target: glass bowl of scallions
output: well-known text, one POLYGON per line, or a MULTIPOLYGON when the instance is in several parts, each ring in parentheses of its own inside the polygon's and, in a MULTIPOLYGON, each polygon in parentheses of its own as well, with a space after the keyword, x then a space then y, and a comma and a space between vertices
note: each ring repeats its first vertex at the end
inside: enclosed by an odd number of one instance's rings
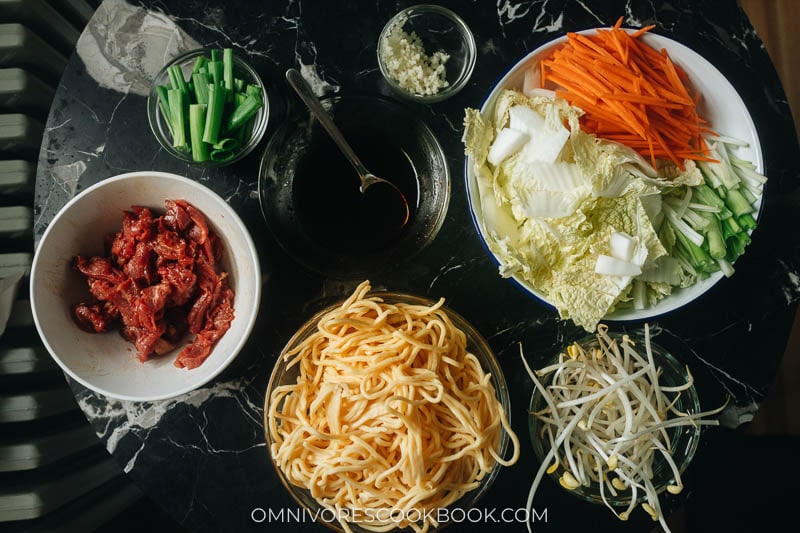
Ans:
POLYGON ((164 150, 181 160, 206 166, 222 166, 232 164, 249 154, 261 140, 267 127, 269 112, 269 102, 263 82, 255 70, 230 49, 218 49, 200 48, 181 55, 166 65, 155 77, 147 103, 149 123, 152 131, 164 150))

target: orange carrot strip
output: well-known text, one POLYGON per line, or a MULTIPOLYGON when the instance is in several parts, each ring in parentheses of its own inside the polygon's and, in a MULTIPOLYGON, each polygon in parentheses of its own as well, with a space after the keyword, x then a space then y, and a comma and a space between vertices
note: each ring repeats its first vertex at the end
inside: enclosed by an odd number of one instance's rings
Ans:
POLYGON ((707 121, 697 114, 698 95, 688 89, 688 78, 684 70, 674 64, 665 50, 654 50, 639 38, 652 29, 652 25, 630 33, 620 28, 624 19, 620 18, 610 30, 598 30, 593 36, 569 32, 567 42, 540 64, 543 79, 556 88, 556 94, 584 111, 580 121, 586 131, 629 146, 650 159, 655 164, 657 158, 667 158, 682 167, 685 158, 701 160, 709 158, 707 145, 703 137, 711 131, 707 121))
POLYGON ((651 165, 654 169, 657 169, 656 156, 654 150, 652 139, 652 137, 648 137, 647 142, 648 140, 648 150, 650 155, 651 165))
POLYGON ((541 86, 544 87, 547 81, 546 74, 546 70, 544 64, 544 60, 540 61, 540 72, 541 86))
POLYGON ((643 27, 629 35, 633 38, 637 38, 644 34, 645 33, 655 28, 656 27, 655 23, 647 26, 643 27))
MULTIPOLYGON (((582 88, 576 86, 560 76, 551 72, 548 77, 550 81, 567 89, 566 95, 573 93, 579 96, 586 101, 596 104, 596 97, 589 92, 587 92, 582 88)), ((569 95, 563 99, 569 100, 569 95)))
POLYGON ((629 93, 624 93, 616 92, 614 93, 605 93, 598 96, 604 99, 610 99, 621 100, 654 106, 662 107, 672 109, 681 109, 680 105, 668 102, 664 99, 642 95, 638 95, 629 93))

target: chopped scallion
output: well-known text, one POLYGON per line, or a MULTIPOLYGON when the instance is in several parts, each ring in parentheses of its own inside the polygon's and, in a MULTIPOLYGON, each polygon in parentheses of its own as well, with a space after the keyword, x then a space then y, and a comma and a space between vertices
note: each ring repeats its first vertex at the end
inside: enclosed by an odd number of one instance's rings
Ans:
POLYGON ((223 162, 232 160, 250 140, 258 111, 264 104, 261 86, 248 83, 245 72, 236 73, 236 61, 231 48, 221 50, 213 48, 208 56, 201 55, 194 60, 191 73, 187 81, 180 65, 172 65, 165 70, 169 80, 166 84, 155 87, 159 113, 170 134, 173 147, 189 153, 193 161, 200 162, 212 161, 223 162))

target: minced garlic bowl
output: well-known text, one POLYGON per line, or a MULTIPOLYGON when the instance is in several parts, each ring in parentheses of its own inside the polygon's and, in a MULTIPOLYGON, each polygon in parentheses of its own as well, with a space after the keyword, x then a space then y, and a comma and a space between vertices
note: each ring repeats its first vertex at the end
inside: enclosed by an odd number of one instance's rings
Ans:
POLYGON ((384 78, 391 89, 404 98, 423 103, 432 103, 444 100, 460 91, 468 81, 474 68, 476 57, 476 47, 473 35, 463 19, 449 9, 434 5, 416 5, 400 11, 386 25, 378 38, 377 53, 378 63, 384 78))

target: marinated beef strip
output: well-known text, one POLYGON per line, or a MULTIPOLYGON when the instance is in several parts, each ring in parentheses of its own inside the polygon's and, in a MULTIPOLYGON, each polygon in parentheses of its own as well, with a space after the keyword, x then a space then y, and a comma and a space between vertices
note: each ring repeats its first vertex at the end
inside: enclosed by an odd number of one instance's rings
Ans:
POLYGON ((214 345, 229 328, 234 317, 233 292, 228 285, 227 273, 218 271, 217 266, 223 252, 220 241, 209 228, 204 215, 188 202, 179 199, 165 201, 166 213, 156 219, 147 207, 134 206, 123 213, 121 229, 105 238, 107 257, 74 257, 73 268, 85 276, 92 296, 92 302, 75 304, 72 308, 73 319, 80 328, 88 332, 102 332, 121 321, 120 334, 135 346, 139 360, 145 361, 154 354, 161 355, 172 351, 187 333, 192 333, 196 336, 178 355, 174 365, 190 369, 198 367, 209 355, 214 345))

